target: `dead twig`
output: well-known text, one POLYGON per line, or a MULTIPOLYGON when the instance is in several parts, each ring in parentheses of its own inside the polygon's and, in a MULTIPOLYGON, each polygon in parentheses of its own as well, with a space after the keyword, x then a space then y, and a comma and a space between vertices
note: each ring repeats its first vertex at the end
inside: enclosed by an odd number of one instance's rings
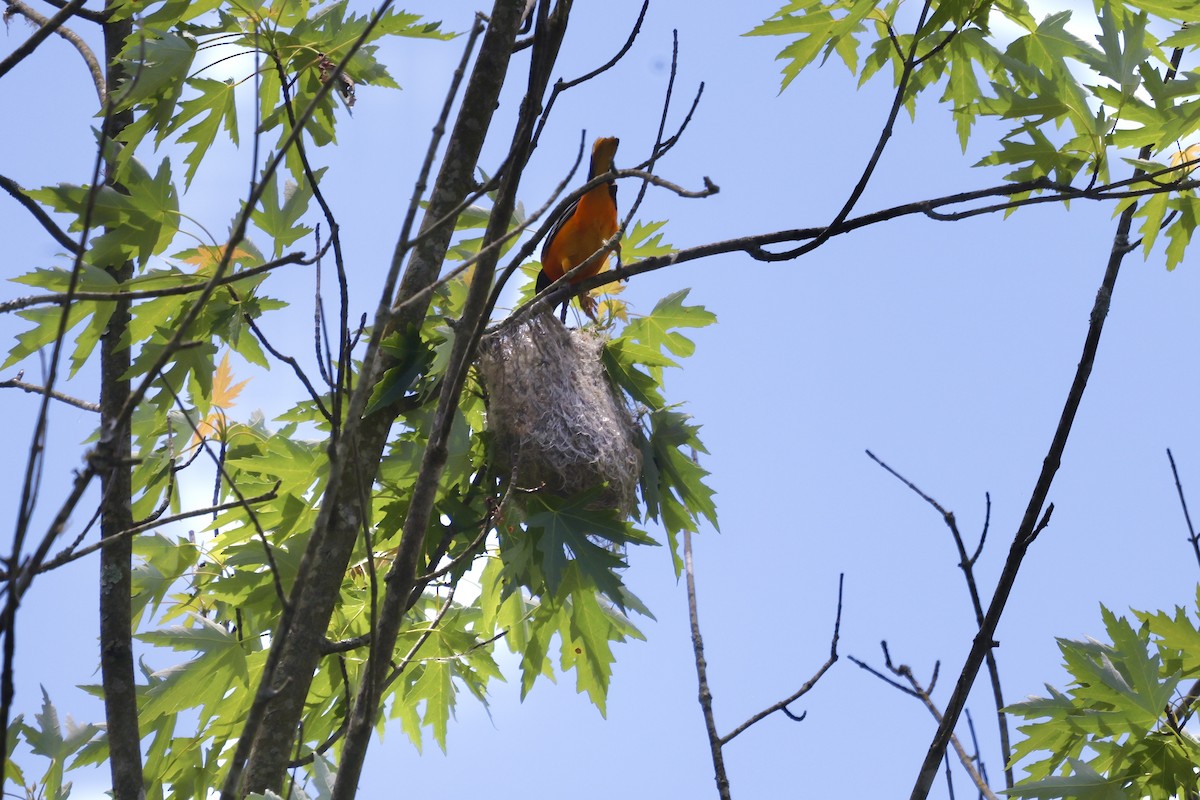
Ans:
MULTIPOLYGON (((896 678, 892 678, 854 656, 847 656, 851 661, 864 670, 903 692, 920 700, 940 725, 944 718, 941 712, 931 698, 931 693, 936 682, 940 664, 935 664, 934 671, 928 687, 923 686, 915 677, 910 666, 903 664, 897 665, 893 663, 885 640, 881 645, 884 655, 886 669, 896 678)), ((1000 800, 990 788, 984 776, 976 766, 977 758, 968 754, 957 737, 952 732, 950 739, 960 762, 982 796, 988 800, 1000 800)))
MULTIPOLYGON (((964 576, 977 625, 982 626, 985 618, 973 567, 982 551, 990 518, 990 495, 987 499, 987 513, 979 543, 973 554, 968 556, 963 537, 960 532, 954 514, 917 486, 867 449, 866 454, 882 468, 900 481, 937 511, 950 531, 959 556, 959 566, 964 576)), ((985 655, 993 696, 1001 747, 1002 762, 1005 766, 1006 789, 1013 786, 1013 775, 1010 763, 1011 749, 1007 719, 1003 710, 1007 705, 1004 700, 998 667, 993 650, 989 649, 985 655)))

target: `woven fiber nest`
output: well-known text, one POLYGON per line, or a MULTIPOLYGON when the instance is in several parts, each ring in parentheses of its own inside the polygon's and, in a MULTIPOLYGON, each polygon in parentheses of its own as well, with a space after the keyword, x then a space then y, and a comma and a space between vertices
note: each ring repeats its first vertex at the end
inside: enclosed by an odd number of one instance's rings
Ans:
POLYGON ((636 509, 636 490, 643 460, 635 439, 636 421, 607 378, 599 356, 605 340, 595 333, 567 329, 548 312, 484 339, 477 364, 488 395, 488 422, 498 469, 516 475, 519 487, 541 490, 566 499, 597 488, 602 492, 589 506, 615 509, 627 517, 636 509))

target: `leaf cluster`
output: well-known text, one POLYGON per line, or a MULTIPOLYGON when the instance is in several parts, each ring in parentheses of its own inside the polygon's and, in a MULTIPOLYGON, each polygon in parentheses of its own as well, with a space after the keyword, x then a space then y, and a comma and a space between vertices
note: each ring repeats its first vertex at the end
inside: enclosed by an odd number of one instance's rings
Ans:
MULTIPOLYGON (((782 88, 788 87, 804 68, 834 56, 864 83, 880 75, 890 75, 903 106, 915 118, 920 94, 939 87, 938 101, 949 107, 964 154, 981 120, 988 121, 984 153, 975 166, 1003 168, 1005 180, 1018 184, 1046 178, 1058 187, 1086 188, 1109 182, 1113 164, 1124 160, 1138 169, 1128 191, 1159 191, 1139 211, 1143 249, 1148 258, 1160 231, 1167 231, 1166 263, 1169 270, 1179 264, 1195 226, 1194 192, 1186 186, 1165 192, 1186 179, 1196 159, 1171 159, 1194 142, 1200 122, 1200 75, 1177 64, 1184 50, 1196 46, 1200 11, 1192 4, 1147 0, 1104 0, 1095 4, 1095 18, 1082 23, 1101 32, 1090 39, 1080 36, 1073 11, 1060 11, 1036 20, 1025 0, 927 0, 917 21, 899 0, 793 0, 746 35, 783 37, 791 41, 777 56, 784 62, 782 88)), ((1045 190, 1015 189, 1010 199, 1018 202, 1045 190)))
POLYGON ((1172 615, 1165 612, 1134 612, 1136 623, 1100 608, 1109 641, 1059 639, 1059 647, 1072 682, 1066 692, 1048 686, 1049 696, 1028 699, 1006 710, 1028 722, 1019 728, 1025 738, 1014 747, 1013 762, 1023 767, 1028 775, 1009 792, 1014 796, 1040 798, 1153 798, 1157 800, 1191 795, 1200 789, 1196 766, 1200 761, 1200 743, 1185 727, 1195 699, 1195 689, 1181 692, 1183 683, 1200 679, 1200 634, 1192 613, 1178 606, 1172 615))

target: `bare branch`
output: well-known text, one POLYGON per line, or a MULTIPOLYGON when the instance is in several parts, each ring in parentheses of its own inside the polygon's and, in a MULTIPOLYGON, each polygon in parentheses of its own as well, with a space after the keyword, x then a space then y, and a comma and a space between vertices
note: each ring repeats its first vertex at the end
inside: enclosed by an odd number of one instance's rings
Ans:
POLYGON ((714 775, 719 797, 723 800, 731 800, 729 781, 724 764, 722 748, 724 742, 718 733, 712 708, 712 696, 707 677, 707 665, 704 655, 702 636, 699 625, 693 564, 691 531, 684 528, 684 562, 692 640, 699 690, 698 697, 705 723, 714 769, 714 775))
POLYGON ((775 261, 790 260, 810 252, 825 243, 833 234, 834 229, 847 219, 864 192, 883 154, 884 149, 892 134, 895 122, 905 101, 911 76, 916 65, 918 46, 922 40, 918 34, 924 26, 933 0, 924 0, 909 51, 904 60, 902 69, 898 79, 891 109, 872 153, 858 181, 838 213, 822 233, 809 242, 791 250, 779 253, 772 253, 759 248, 751 253, 752 257, 764 261, 775 261))
POLYGON ((91 49, 78 34, 63 25, 66 20, 75 15, 84 16, 82 7, 84 0, 73 0, 61 6, 60 11, 50 18, 45 17, 19 0, 5 0, 8 7, 5 13, 6 18, 9 14, 20 14, 40 27, 28 40, 0 62, 0 76, 2 76, 23 59, 32 53, 34 49, 52 33, 56 33, 73 45, 83 58, 92 77, 100 105, 104 105, 106 101, 106 81, 102 67, 91 49))
MULTIPOLYGON (((913 674, 911 668, 905 664, 894 665, 887 651, 886 642, 882 642, 887 669, 898 678, 903 679, 903 683, 886 675, 853 656, 847 656, 857 665, 897 689, 920 700, 939 723, 943 722, 943 715, 931 699, 932 683, 936 681, 937 665, 934 671, 935 679, 928 688, 922 686, 913 674)), ((989 787, 986 779, 976 767, 977 759, 968 754, 956 735, 952 733, 950 738, 960 762, 982 796, 988 800, 999 800, 997 796, 989 787)))
POLYGON ((1198 563, 1200 563, 1200 535, 1192 524, 1189 511, 1172 451, 1168 448, 1167 453, 1179 499, 1188 529, 1188 540, 1191 544, 1196 555, 1198 563))
MULTIPOLYGON (((995 645, 994 636, 1027 550, 1040 531, 1048 524, 1054 504, 1045 504, 1089 379, 1120 268, 1128 249, 1129 235, 1138 204, 1130 203, 1121 214, 1104 274, 1096 295, 1081 356, 1056 429, 1025 512, 1015 535, 983 623, 975 638, 910 796, 912 800, 925 800, 935 778, 937 768, 986 654, 995 645)), ((1172 55, 1172 67, 1164 77, 1168 81, 1173 79, 1182 50, 1177 48, 1172 55)), ((1139 153, 1141 160, 1149 159, 1153 149, 1146 145, 1139 153)), ((1131 181, 1141 181, 1147 173, 1135 168, 1131 181)))
POLYGON ((728 743, 738 735, 759 721, 778 711, 783 711, 787 716, 795 721, 803 720, 803 714, 798 717, 788 710, 789 705, 812 689, 829 668, 838 660, 837 645, 839 638, 842 608, 844 573, 839 578, 839 585, 837 610, 829 657, 813 676, 791 695, 754 715, 720 740, 722 746, 728 743))
MULTIPOLYGON (((24 189, 17 183, 8 177, 0 175, 0 188, 2 188, 19 203, 28 210, 49 234, 63 247, 73 254, 78 252, 78 243, 72 239, 52 220, 47 212, 25 193, 24 189)), ((6 310, 0 305, 0 311, 6 310)))
POLYGON ((552 89, 533 137, 531 152, 537 149, 541 134, 549 118, 550 113, 559 95, 565 91, 580 84, 593 79, 614 66, 620 61, 629 50, 639 34, 649 5, 649 0, 644 0, 638 17, 625 43, 609 61, 597 68, 581 76, 570 81, 557 80, 552 89))
MULTIPOLYGON (((954 515, 913 483, 867 449, 866 454, 882 468, 903 483, 937 511, 950 531, 959 556, 959 565, 964 577, 978 626, 983 626, 984 613, 973 568, 982 548, 987 528, 987 522, 974 555, 968 556, 963 538, 960 532, 954 515)), ((985 655, 992 691, 1002 754, 1002 762, 1005 766, 1006 788, 1012 788, 1013 776, 1010 764, 1011 748, 1006 715, 1003 710, 1007 705, 1004 700, 999 671, 994 652, 989 649, 985 655)), ((990 496, 987 501, 988 515, 990 519, 990 496)))
POLYGON ((52 389, 28 383, 21 380, 23 370, 16 378, 0 381, 0 388, 17 388, 29 393, 48 395, 53 398, 72 406, 88 411, 97 413, 101 410, 98 404, 73 397, 52 389))

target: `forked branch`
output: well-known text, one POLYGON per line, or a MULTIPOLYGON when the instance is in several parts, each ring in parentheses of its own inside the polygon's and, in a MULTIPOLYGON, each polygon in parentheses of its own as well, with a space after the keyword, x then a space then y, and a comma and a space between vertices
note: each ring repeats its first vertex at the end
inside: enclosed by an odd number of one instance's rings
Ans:
POLYGON ((755 714, 725 736, 718 734, 712 704, 712 695, 707 675, 707 666, 698 616, 691 532, 685 529, 683 538, 684 560, 690 624, 699 691, 698 697, 705 723, 714 770, 714 776, 720 800, 730 800, 730 786, 724 762, 724 746, 752 726, 776 712, 781 712, 796 723, 804 720, 806 712, 797 715, 788 709, 789 705, 810 691, 838 659, 837 647, 840 635, 844 575, 839 576, 838 603, 828 660, 796 692, 755 714))

